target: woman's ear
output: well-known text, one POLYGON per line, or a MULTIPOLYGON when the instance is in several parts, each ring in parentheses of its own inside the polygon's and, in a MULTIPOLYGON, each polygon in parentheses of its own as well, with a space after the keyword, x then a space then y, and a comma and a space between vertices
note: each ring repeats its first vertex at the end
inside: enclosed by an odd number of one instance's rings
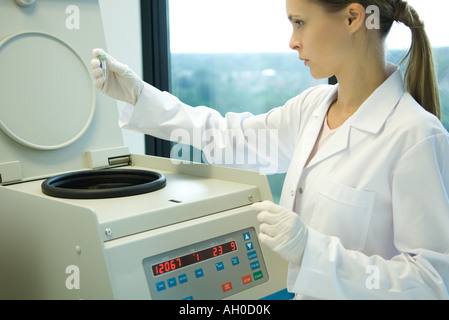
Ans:
POLYGON ((352 33, 355 32, 365 25, 366 14, 365 9, 361 4, 357 3, 351 3, 345 10, 346 17, 347 21, 347 26, 352 33))

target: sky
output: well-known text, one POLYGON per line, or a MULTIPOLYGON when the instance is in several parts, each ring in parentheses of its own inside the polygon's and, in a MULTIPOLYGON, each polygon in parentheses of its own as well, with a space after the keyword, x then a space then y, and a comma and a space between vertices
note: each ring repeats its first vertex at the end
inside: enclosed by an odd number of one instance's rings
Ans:
MULTIPOLYGON (((219 52, 223 53, 236 52, 283 52, 290 51, 288 44, 290 39, 292 28, 287 18, 284 0, 169 0, 171 49, 172 53, 185 52, 219 52)), ((436 47, 449 46, 449 36, 447 32, 447 16, 449 12, 449 0, 408 0, 424 21, 432 44, 436 47)), ((410 44, 410 31, 403 26, 398 25, 393 28, 387 40, 388 47, 392 49, 407 49, 410 44)))

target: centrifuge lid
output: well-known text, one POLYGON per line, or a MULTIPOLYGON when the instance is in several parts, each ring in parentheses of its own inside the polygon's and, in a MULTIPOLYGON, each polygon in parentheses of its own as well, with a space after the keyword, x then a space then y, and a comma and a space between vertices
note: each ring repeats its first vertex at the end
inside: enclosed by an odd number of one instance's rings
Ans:
POLYGON ((7 37, 0 41, 0 70, 14 70, 13 74, 0 72, 0 87, 5 94, 0 94, 0 129, 12 139, 23 146, 40 150, 48 150, 59 149, 69 145, 77 140, 85 133, 93 118, 95 109, 95 92, 89 72, 79 55, 65 42, 49 34, 38 32, 21 32, 7 37))
POLYGON ((98 47, 106 48, 100 9, 97 1, 82 1, 75 5, 82 14, 79 28, 71 28, 69 23, 72 18, 66 9, 73 7, 72 1, 66 0, 54 1, 40 0, 28 7, 21 7, 14 1, 0 1, 0 115, 0 183, 5 184, 48 177, 67 172, 98 168, 92 162, 98 163, 98 151, 106 150, 105 155, 115 158, 127 155, 127 149, 123 144, 122 132, 118 125, 117 102, 95 91, 89 63, 92 58, 92 49, 98 47))

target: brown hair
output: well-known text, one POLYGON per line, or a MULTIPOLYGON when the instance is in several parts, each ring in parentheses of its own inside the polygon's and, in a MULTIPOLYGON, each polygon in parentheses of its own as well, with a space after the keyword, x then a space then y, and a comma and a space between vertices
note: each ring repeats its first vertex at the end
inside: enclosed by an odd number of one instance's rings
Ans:
POLYGON ((380 16, 380 31, 382 36, 386 37, 390 31, 394 21, 400 22, 411 29, 412 37, 412 42, 410 50, 400 63, 400 65, 408 59, 404 82, 407 91, 414 97, 417 102, 434 115, 441 119, 441 110, 438 86, 432 49, 429 39, 425 30, 424 25, 415 9, 409 5, 406 1, 400 0, 312 0, 319 4, 328 12, 336 12, 343 9, 352 3, 359 3, 365 8, 371 5, 375 5, 379 8, 380 16))

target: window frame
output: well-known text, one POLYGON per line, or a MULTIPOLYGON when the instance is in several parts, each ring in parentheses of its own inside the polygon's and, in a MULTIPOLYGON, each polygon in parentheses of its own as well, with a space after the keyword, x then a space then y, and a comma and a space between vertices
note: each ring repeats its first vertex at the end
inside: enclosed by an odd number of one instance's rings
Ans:
MULTIPOLYGON (((168 0, 141 0, 140 4, 141 10, 142 55, 143 80, 151 84, 155 87, 162 91, 170 92, 170 77, 171 73, 170 60, 169 16, 168 0)), ((145 154, 169 158, 170 157, 171 143, 145 134, 145 154)))

